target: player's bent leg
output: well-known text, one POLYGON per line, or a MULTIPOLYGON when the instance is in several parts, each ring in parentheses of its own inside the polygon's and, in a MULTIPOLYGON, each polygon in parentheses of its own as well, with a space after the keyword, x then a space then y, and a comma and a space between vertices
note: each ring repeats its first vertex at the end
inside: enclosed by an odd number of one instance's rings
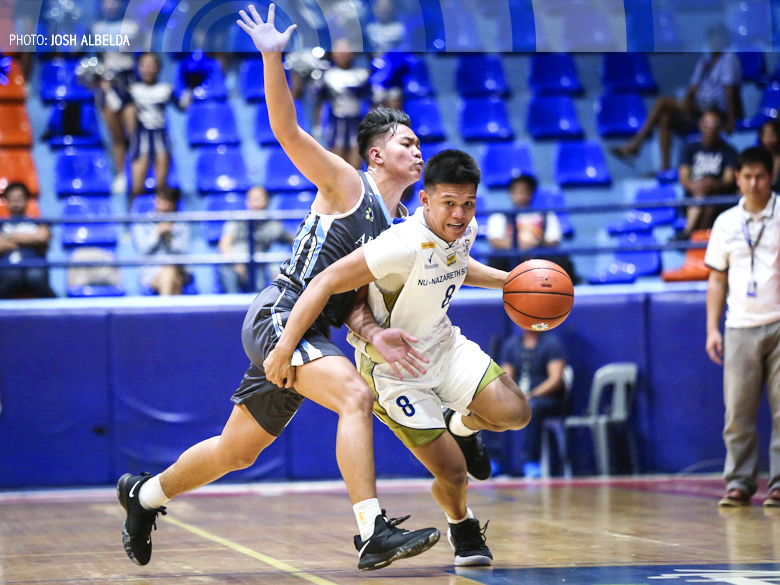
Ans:
POLYGON ((467 506, 467 494, 466 461, 454 437, 446 432, 431 442, 421 446, 410 448, 412 452, 434 476, 432 494, 444 511, 448 518, 448 540, 455 552, 455 566, 483 566, 492 564, 493 556, 486 543, 485 532, 487 524, 482 528, 467 506))
POLYGON ((244 406, 235 406, 231 415, 220 436, 214 437, 201 442, 184 452, 175 463, 155 479, 147 472, 135 477, 129 473, 122 476, 117 483, 117 496, 127 515, 123 528, 123 545, 130 559, 137 564, 145 565, 150 562, 152 551, 151 531, 155 529, 157 514, 166 514, 165 505, 154 505, 150 510, 143 506, 141 501, 149 501, 150 497, 142 498, 141 493, 153 486, 157 490, 157 497, 163 497, 165 501, 214 481, 229 472, 250 466, 264 448, 271 444, 276 437, 263 430, 244 406))
MULTIPOLYGON (((338 464, 353 505, 376 497, 373 451, 373 393, 348 359, 342 356, 326 356, 297 367, 295 381, 295 390, 300 394, 339 414, 336 451, 338 464)), ((387 519, 383 512, 375 518, 373 534, 364 541, 359 535, 354 537, 355 546, 359 553, 358 569, 372 570, 384 567, 397 560, 414 556, 432 547, 440 539, 440 532, 433 527, 412 531, 402 530, 396 527, 405 519, 387 519)))
POLYGON ((336 444, 337 461, 353 504, 376 497, 373 450, 373 422, 372 418, 373 394, 347 358, 340 356, 325 356, 297 367, 294 387, 298 393, 339 415, 336 444))
POLYGON ((525 396, 512 379, 507 374, 502 374, 486 386, 473 400, 468 407, 473 415, 464 419, 464 423, 475 430, 482 429, 498 432, 509 430, 519 430, 526 426, 531 418, 531 409, 525 396))

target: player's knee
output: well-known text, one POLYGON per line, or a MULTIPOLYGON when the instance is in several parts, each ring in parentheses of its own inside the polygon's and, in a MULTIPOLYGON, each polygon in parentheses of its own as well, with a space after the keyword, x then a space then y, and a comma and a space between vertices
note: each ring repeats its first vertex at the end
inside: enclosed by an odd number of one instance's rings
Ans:
POLYGON ((240 450, 233 450, 226 454, 225 462, 231 471, 246 469, 247 468, 254 464, 259 454, 251 451, 238 449, 240 450))
POLYGON ((467 469, 465 460, 462 457, 440 462, 434 474, 436 478, 442 485, 452 489, 460 488, 467 483, 467 469))
POLYGON ((371 416, 373 409, 374 395, 370 388, 360 379, 348 380, 344 385, 343 400, 343 412, 360 413, 366 415, 371 416))

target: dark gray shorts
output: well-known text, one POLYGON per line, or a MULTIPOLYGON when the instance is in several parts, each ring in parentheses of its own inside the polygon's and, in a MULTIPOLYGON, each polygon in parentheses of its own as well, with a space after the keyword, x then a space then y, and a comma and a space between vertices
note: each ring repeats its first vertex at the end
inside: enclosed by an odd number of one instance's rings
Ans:
MULTIPOLYGON (((244 349, 251 362, 239 387, 231 398, 233 403, 245 406, 264 430, 277 437, 296 413, 304 398, 293 389, 280 388, 267 380, 261 364, 277 343, 291 311, 301 292, 298 287, 286 280, 278 279, 259 293, 251 304, 244 321, 242 331, 242 341, 244 349)), ((301 365, 325 356, 345 356, 330 339, 330 329, 326 324, 316 323, 307 332, 299 344, 292 361, 293 365, 301 365)))

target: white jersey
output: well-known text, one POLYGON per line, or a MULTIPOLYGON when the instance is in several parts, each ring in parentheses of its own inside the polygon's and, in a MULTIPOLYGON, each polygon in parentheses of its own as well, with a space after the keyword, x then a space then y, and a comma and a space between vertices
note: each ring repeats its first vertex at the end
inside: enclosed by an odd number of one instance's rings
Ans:
MULTIPOLYGON (((427 226, 422 207, 403 223, 394 225, 374 240, 365 244, 363 249, 368 267, 377 280, 369 285, 368 303, 378 323, 384 327, 401 328, 418 339, 415 348, 422 353, 456 334, 447 315, 449 303, 465 280, 471 247, 477 235, 477 223, 473 219, 462 237, 451 243, 442 240, 427 226)), ((354 344, 359 350, 361 344, 354 344)))

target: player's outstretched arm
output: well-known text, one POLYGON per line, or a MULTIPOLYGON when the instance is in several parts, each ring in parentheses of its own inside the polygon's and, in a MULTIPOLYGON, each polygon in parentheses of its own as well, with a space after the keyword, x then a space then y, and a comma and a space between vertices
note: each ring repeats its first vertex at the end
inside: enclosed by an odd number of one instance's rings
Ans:
POLYGON ((291 160, 304 176, 316 185, 321 195, 334 207, 327 212, 342 212, 352 208, 361 194, 361 182, 357 171, 340 157, 329 152, 299 126, 292 96, 289 89, 282 61, 282 53, 297 25, 291 25, 284 33, 275 29, 275 4, 270 4, 268 14, 268 19, 265 23, 253 5, 249 5, 248 14, 243 10, 239 12, 241 19, 236 22, 251 38, 263 57, 265 92, 272 131, 291 160))
POLYGON ((467 273, 464 281, 464 285, 483 288, 498 289, 502 289, 508 276, 508 272, 502 271, 488 266, 470 257, 468 262, 467 273))
POLYGON ((360 248, 334 263, 314 278, 308 285, 301 296, 296 302, 284 328, 283 333, 274 350, 270 352, 263 365, 267 379, 278 386, 291 388, 294 384, 294 369, 291 365, 291 358, 300 340, 322 312, 328 300, 332 295, 360 288, 376 280, 367 265, 363 249, 360 248))

